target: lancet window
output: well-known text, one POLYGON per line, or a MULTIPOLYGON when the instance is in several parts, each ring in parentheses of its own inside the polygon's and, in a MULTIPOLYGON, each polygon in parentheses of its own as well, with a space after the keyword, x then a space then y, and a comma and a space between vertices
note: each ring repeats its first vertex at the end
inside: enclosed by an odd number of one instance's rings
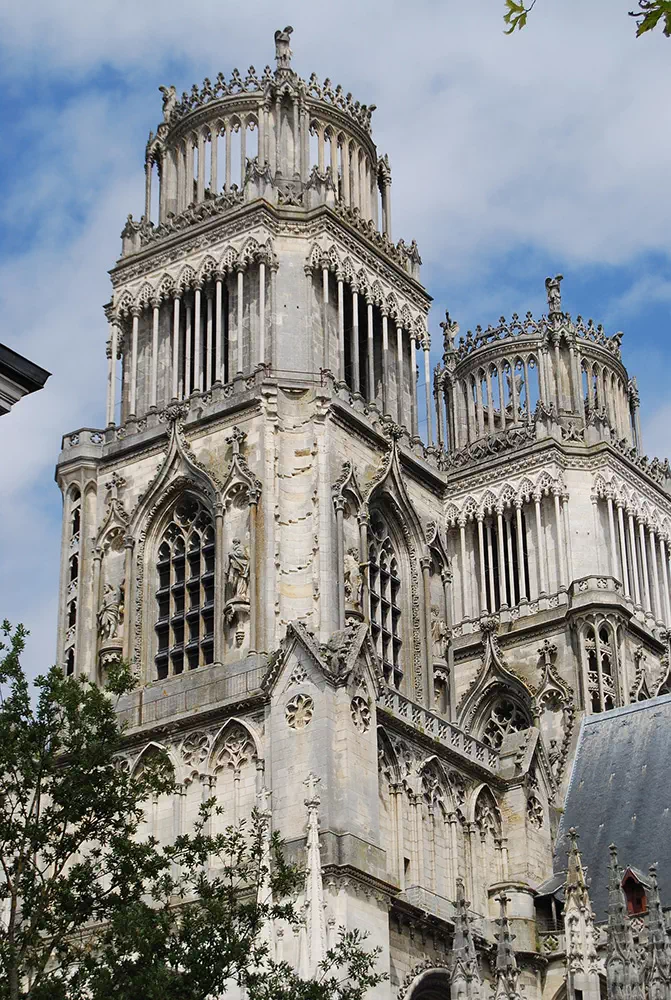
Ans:
POLYGON ((158 547, 156 567, 156 597, 157 618, 155 627, 157 643, 155 662, 157 677, 163 679, 213 662, 214 648, 214 592, 215 550, 212 518, 201 502, 193 495, 186 494, 174 508, 171 520, 165 529, 158 547))
POLYGON ((395 687, 399 687, 403 677, 401 654, 402 643, 401 622, 401 595, 402 585, 399 561, 391 533, 381 513, 376 510, 372 512, 369 532, 369 571, 370 613, 372 637, 382 664, 386 680, 395 687))
POLYGON ((594 625, 590 623, 585 629, 583 636, 587 675, 587 690, 592 713, 595 714, 615 708, 618 702, 617 689, 616 648, 615 635, 609 624, 594 625))

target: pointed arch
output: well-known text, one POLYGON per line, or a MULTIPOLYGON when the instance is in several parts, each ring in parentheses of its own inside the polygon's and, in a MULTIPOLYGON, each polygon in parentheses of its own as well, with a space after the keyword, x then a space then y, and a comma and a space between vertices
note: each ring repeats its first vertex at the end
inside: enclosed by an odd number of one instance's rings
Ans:
POLYGON ((263 760, 261 740, 257 731, 248 721, 241 717, 235 716, 226 720, 214 738, 208 760, 208 770, 212 775, 228 767, 234 770, 239 769, 245 762, 263 760))

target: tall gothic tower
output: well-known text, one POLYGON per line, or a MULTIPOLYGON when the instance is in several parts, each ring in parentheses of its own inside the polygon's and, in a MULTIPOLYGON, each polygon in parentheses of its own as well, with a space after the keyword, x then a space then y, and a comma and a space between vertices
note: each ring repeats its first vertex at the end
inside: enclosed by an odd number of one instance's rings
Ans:
POLYGON ((620 338, 562 312, 559 279, 547 279, 549 313, 459 337, 457 325, 445 317, 443 363, 431 374, 427 320, 430 298, 421 283, 417 246, 391 237, 391 170, 371 139, 371 111, 328 81, 302 80, 291 67, 290 28, 275 33, 277 68, 208 81, 179 97, 163 87, 163 120, 146 144, 146 214, 125 224, 109 305, 107 427, 66 434, 56 472, 64 499, 59 654, 65 671, 102 680, 110 663, 124 656, 136 665, 140 686, 120 709, 128 728, 128 765, 138 768, 146 754, 168 752, 182 789, 174 800, 154 802, 146 823, 162 838, 187 828, 213 788, 230 823, 271 802, 272 824, 307 865, 304 929, 273 928, 274 951, 310 974, 339 925, 367 928, 391 977, 377 996, 478 995, 485 979, 506 995, 540 996, 539 940, 532 899, 552 870, 552 842, 580 717, 668 690, 670 467, 642 457, 636 390, 621 362, 620 338), (496 959, 478 961, 496 939, 496 959))

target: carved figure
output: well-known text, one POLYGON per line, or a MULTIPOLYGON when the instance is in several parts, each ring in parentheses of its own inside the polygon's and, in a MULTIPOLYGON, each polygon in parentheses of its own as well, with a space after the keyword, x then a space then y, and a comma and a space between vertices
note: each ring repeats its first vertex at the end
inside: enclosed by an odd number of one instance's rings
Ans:
POLYGON ((447 637, 447 627, 445 622, 440 615, 438 608, 432 606, 431 611, 431 630, 433 649, 434 655, 442 657, 444 654, 444 644, 447 637))
POLYGON ((360 609, 360 601, 362 581, 357 552, 352 547, 345 553, 344 560, 344 587, 346 602, 351 606, 357 609, 360 609))
POLYGON ((444 350, 452 350, 454 346, 454 340, 461 330, 458 322, 451 319, 449 312, 446 309, 445 316, 445 320, 440 323, 444 336, 444 350))
POLYGON ((547 296, 549 315, 561 313, 561 295, 560 284, 563 279, 563 275, 557 275, 553 278, 547 277, 545 281, 545 285, 547 296))
POLYGON ((118 637, 119 628, 122 612, 122 585, 118 586, 108 583, 105 587, 100 609, 97 615, 99 636, 103 640, 110 640, 118 637))
POLYGON ((274 37, 276 49, 276 61, 278 69, 290 69, 292 52, 290 48, 290 37, 293 32, 293 26, 287 26, 283 31, 279 29, 275 31, 274 37))
POLYGON ((244 547, 239 539, 233 538, 232 546, 228 556, 227 579, 230 589, 231 599, 246 600, 248 595, 249 576, 250 568, 249 558, 244 547))
POLYGON ((177 103, 177 95, 176 88, 172 85, 168 86, 170 87, 160 86, 159 90, 162 94, 164 122, 168 122, 173 110, 177 103))

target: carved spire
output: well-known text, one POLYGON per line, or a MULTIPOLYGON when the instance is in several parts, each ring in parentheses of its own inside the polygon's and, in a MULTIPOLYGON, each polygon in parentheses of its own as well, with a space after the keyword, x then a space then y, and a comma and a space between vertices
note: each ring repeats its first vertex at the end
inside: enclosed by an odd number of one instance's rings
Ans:
POLYGON ((469 910, 469 902, 465 899, 464 881, 460 878, 456 879, 455 928, 452 949, 452 962, 450 988, 452 1000, 460 1000, 465 997, 471 1000, 479 1000, 481 993, 481 980, 473 935, 473 920, 469 910))
POLYGON ((496 960, 496 981, 494 989, 495 1000, 520 1000, 520 995, 519 973, 512 943, 516 937, 511 932, 507 912, 508 896, 502 892, 497 898, 500 908, 500 915, 496 922, 499 931, 495 936, 497 941, 496 960))
POLYGON ((323 882, 319 838, 319 813, 320 798, 317 792, 317 785, 321 780, 311 772, 304 783, 307 789, 307 795, 304 801, 308 811, 307 828, 307 855, 305 901, 307 929, 307 954, 309 966, 308 975, 315 977, 319 964, 326 955, 326 935, 323 882))
POLYGON ((644 993, 638 957, 627 912, 624 894, 621 883, 622 874, 618 864, 616 845, 611 844, 609 849, 610 853, 609 875, 608 938, 606 962, 608 995, 613 1000, 644 1000, 644 993))
POLYGON ((568 871, 565 889, 565 904, 564 917, 566 950, 567 989, 569 1000, 575 1000, 578 990, 585 1000, 599 1000, 600 990, 594 921, 594 917, 585 874, 578 846, 578 834, 572 827, 568 832, 570 844, 568 855, 568 871))
POLYGON ((651 887, 648 897, 648 937, 646 953, 644 976, 650 1000, 671 1000, 671 943, 663 914, 658 887, 656 864, 649 867, 651 887))
MULTIPOLYGON (((273 899, 270 879, 271 867, 271 816, 270 799, 271 793, 265 785, 262 768, 257 768, 257 772, 262 782, 256 793, 256 808, 262 829, 263 841, 262 845, 261 870, 257 892, 257 902, 260 906, 273 908, 273 899)), ((268 947, 268 958, 272 961, 275 957, 275 928, 273 918, 270 916, 262 922, 259 938, 268 947)))

